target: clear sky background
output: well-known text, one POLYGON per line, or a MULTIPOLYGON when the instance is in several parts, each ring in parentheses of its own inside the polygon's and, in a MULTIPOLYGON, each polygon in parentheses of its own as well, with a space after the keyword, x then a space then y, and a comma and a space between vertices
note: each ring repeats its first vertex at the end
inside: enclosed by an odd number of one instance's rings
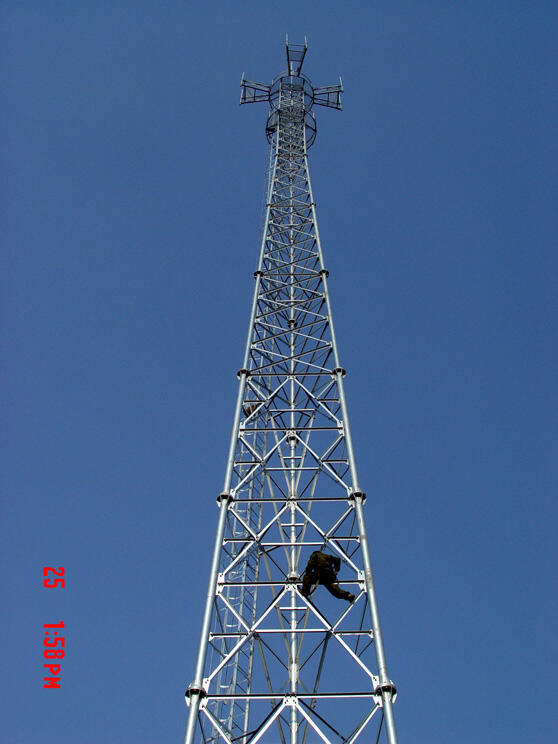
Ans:
POLYGON ((317 86, 344 80, 344 112, 318 110, 318 136, 309 158, 337 330, 362 485, 368 493, 367 517, 389 668, 400 693, 395 708, 401 744, 551 744, 557 737, 556 674, 556 376, 557 112, 556 2, 416 2, 206 2, 6 0, 0 5, 1 105, 2 462, 3 656, 0 739, 8 744, 145 744, 182 742, 186 716, 183 693, 192 678, 221 486, 261 231, 267 151, 264 104, 238 108, 240 74, 267 83, 284 68, 284 37, 310 41, 305 70, 317 86), (67 628, 62 690, 43 690, 43 624, 62 620, 67 628), (44 565, 65 566, 68 586, 62 591, 42 588, 44 565))

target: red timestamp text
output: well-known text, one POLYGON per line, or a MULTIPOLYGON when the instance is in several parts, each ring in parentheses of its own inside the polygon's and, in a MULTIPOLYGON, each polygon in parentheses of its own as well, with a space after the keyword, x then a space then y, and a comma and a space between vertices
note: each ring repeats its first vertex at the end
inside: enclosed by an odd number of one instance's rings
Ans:
MULTIPOLYGON (((45 636, 43 640, 44 645, 43 656, 46 663, 42 664, 46 670, 45 675, 49 674, 53 676, 44 676, 44 688, 49 689, 60 689, 61 685, 61 680, 60 676, 61 668, 61 661, 65 656, 65 637, 61 631, 65 628, 64 624, 61 620, 59 623, 51 624, 44 624, 45 636)), ((65 588, 65 568, 61 566, 57 568, 47 566, 43 568, 43 586, 46 588, 65 588)))
POLYGON ((65 579, 61 577, 63 577, 65 573, 64 567, 58 567, 57 569, 53 567, 43 567, 43 574, 44 578, 43 585, 46 588, 56 588, 60 586, 60 588, 65 588, 65 579), (49 576, 49 572, 53 572, 54 576, 49 576))
POLYGON ((65 657, 65 638, 58 631, 65 628, 62 621, 56 624, 44 624, 45 632, 44 644, 45 648, 43 652, 44 658, 48 662, 43 665, 52 676, 44 678, 44 688, 49 689, 59 689, 61 686, 61 678, 54 675, 59 675, 61 671, 61 666, 60 661, 65 657))

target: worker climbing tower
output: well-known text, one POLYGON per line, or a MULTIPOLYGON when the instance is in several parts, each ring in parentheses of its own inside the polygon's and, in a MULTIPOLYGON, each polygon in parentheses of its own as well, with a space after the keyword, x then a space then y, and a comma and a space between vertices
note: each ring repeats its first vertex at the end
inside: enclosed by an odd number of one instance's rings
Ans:
POLYGON ((271 150, 266 212, 244 359, 238 373, 239 385, 223 489, 218 497, 219 517, 194 679, 185 692, 189 713, 184 744, 256 744, 262 742, 289 744, 352 744, 357 741, 397 743, 393 707, 396 691, 387 671, 364 518, 365 495, 358 481, 344 390, 345 371, 338 355, 328 291, 328 272, 324 263, 308 166, 308 149, 316 139, 315 105, 341 110, 342 84, 316 88, 301 71, 308 46, 286 41, 287 69, 267 85, 241 79, 241 103, 269 102, 266 132, 271 150), (340 568, 334 590, 355 596, 351 602, 334 597, 322 585, 302 594, 302 578, 311 554, 319 550, 340 568))

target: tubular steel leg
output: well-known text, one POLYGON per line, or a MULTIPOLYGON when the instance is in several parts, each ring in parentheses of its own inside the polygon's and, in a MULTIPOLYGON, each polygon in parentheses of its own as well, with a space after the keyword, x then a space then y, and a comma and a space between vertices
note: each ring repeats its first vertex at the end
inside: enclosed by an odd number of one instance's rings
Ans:
POLYGON ((192 744, 193 742, 200 701, 206 693, 203 689, 203 674, 207 650, 211 619, 212 607, 215 595, 222 543, 228 506, 227 500, 223 498, 220 504, 220 511, 217 531, 204 614, 194 681, 190 686, 190 697, 189 716, 185 736, 185 744, 192 744))

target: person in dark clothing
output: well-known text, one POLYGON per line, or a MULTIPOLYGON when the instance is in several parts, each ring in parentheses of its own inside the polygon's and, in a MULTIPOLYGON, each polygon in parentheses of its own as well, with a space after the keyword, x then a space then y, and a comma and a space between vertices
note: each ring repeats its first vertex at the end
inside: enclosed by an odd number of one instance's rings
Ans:
POLYGON ((339 572, 341 562, 339 556, 334 556, 318 551, 314 551, 310 557, 303 576, 301 592, 302 595, 308 597, 311 593, 313 587, 318 584, 324 585, 329 592, 338 599, 345 599, 351 602, 355 600, 355 595, 345 590, 341 589, 337 581, 337 573, 339 572))

